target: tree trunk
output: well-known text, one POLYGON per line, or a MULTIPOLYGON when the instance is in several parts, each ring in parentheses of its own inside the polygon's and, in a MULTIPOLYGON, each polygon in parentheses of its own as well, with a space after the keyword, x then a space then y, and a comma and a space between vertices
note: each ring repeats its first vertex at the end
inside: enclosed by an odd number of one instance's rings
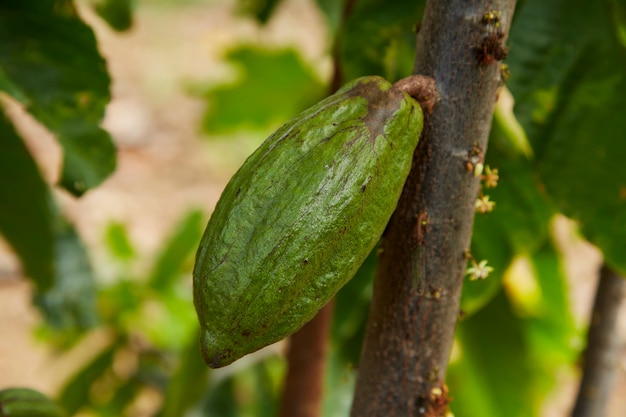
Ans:
POLYGON ((584 364, 583 375, 572 417, 600 417, 605 415, 605 409, 616 378, 619 361, 620 334, 616 331, 619 311, 624 299, 626 285, 623 278, 613 271, 607 265, 603 265, 600 274, 587 340, 587 348, 584 355, 584 364))
POLYGON ((414 157, 413 167, 396 210, 383 237, 373 298, 352 409, 352 417, 445 416, 448 399, 444 380, 459 308, 459 300, 467 260, 464 255, 469 248, 476 201, 480 185, 476 173, 482 165, 491 125, 492 113, 501 79, 501 60, 507 55, 504 46, 515 4, 515 0, 479 1, 453 0, 430 0, 427 5, 418 38, 414 73, 434 77, 439 93, 439 100, 425 122, 425 127, 414 157))

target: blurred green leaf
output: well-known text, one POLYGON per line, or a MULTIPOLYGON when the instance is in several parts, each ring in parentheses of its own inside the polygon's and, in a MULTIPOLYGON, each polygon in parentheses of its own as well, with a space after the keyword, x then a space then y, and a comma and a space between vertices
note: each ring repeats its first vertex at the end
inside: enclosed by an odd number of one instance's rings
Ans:
POLYGON ((210 391, 204 402, 202 415, 209 417, 273 417, 277 415, 281 383, 285 370, 284 361, 280 358, 273 356, 243 369, 216 382, 216 384, 210 391))
POLYGON ((134 377, 140 381, 145 385, 164 392, 170 373, 171 359, 172 361, 171 352, 152 348, 139 350, 138 355, 139 363, 134 377))
POLYGON ((95 305, 95 286, 89 261, 84 248, 73 227, 62 218, 54 202, 47 186, 42 179, 35 163, 8 120, 0 113, 0 145, 3 150, 0 154, 0 230, 15 250, 21 260, 26 275, 36 283, 37 291, 34 300, 44 313, 47 321, 55 327, 68 329, 72 327, 85 328, 94 324, 96 320, 95 305))
POLYGON ((109 96, 109 78, 104 59, 99 55, 93 31, 80 20, 71 0, 5 0, 0 5, 0 68, 2 74, 0 86, 22 103, 25 108, 56 135, 64 151, 63 170, 61 184, 75 195, 80 195, 88 189, 101 183, 115 168, 115 150, 109 134, 99 127, 109 96))
POLYGON ((346 21, 343 30, 340 34, 339 43, 342 71, 345 81, 366 75, 380 75, 391 81, 395 81, 412 73, 415 55, 416 40, 415 29, 416 22, 421 22, 425 4, 424 0, 413 0, 401 2, 391 2, 383 0, 366 0, 356 2, 346 21))
POLYGON ((278 380, 272 378, 272 367, 276 367, 283 364, 275 358, 269 358, 252 366, 251 381, 254 387, 253 389, 255 400, 247 406, 248 414, 252 417, 274 417, 278 414, 279 396, 280 394, 278 380))
POLYGON ((206 93, 206 99, 210 102, 204 121, 204 126, 209 132, 216 133, 232 132, 237 129, 270 129, 279 125, 325 96, 325 87, 317 78, 294 50, 267 50, 257 46, 241 46, 227 53, 226 60, 238 69, 239 77, 235 83, 210 88, 206 93))
POLYGON ((579 357, 580 352, 577 347, 582 345, 580 330, 576 328, 568 295, 567 281, 561 263, 561 257, 549 240, 545 245, 530 258, 540 293, 540 300, 529 307, 524 308, 526 337, 529 343, 530 353, 533 363, 536 368, 536 386, 542 392, 546 393, 555 387, 557 373, 568 366, 572 367, 579 357))
POLYGON ((111 387, 113 393, 112 397, 107 399, 104 403, 93 408, 97 411, 99 417, 117 417, 126 415, 125 411, 132 402, 143 387, 145 385, 134 375, 122 382, 121 385, 111 387))
POLYGON ((496 102, 496 105, 494 110, 491 135, 497 137, 501 145, 505 145, 510 148, 511 152, 518 154, 530 159, 534 156, 532 149, 525 131, 517 119, 512 108, 513 98, 507 88, 503 87, 499 94, 504 96, 496 102), (494 135, 494 129, 498 130, 498 134, 494 135), (511 106, 508 105, 510 102, 511 106))
POLYGON ((575 347, 579 332, 575 327, 567 294, 566 280, 562 269, 560 257, 549 239, 529 257, 533 270, 520 272, 516 269, 508 274, 506 282, 506 291, 501 291, 481 310, 467 320, 460 322, 457 331, 457 348, 448 373, 448 380, 453 398, 452 407, 456 417, 537 416, 542 401, 554 387, 558 372, 572 366, 579 353, 575 347), (528 295, 529 279, 535 283, 536 289, 528 295))
POLYGON ((144 300, 140 314, 130 316, 131 320, 127 323, 129 332, 133 328, 142 330, 154 346, 166 350, 181 350, 188 342, 192 335, 197 323, 197 319, 191 296, 189 292, 180 297, 175 294, 163 295, 154 299, 144 300))
POLYGON ((485 307, 468 319, 460 322, 457 327, 456 339, 459 358, 453 358, 448 371, 447 379, 453 401, 450 405, 455 417, 529 417, 538 415, 540 399, 533 385, 535 378, 529 354, 528 344, 524 339, 522 322, 512 313, 510 304, 501 290, 485 307))
POLYGON ((626 154, 626 120, 623 116, 626 110, 622 92, 626 90, 626 48, 619 38, 615 26, 614 13, 608 2, 567 2, 562 0, 548 3, 535 0, 527 0, 521 9, 512 29, 510 41, 514 46, 509 63, 512 73, 509 85, 516 98, 516 112, 534 146, 541 178, 547 190, 563 213, 580 222, 582 231, 590 241, 601 248, 609 264, 626 273, 626 258, 622 255, 626 236, 626 171, 622 167, 626 154))
POLYGON ((232 376, 222 380, 214 387, 210 391, 202 410, 202 415, 208 417, 239 417, 237 402, 235 397, 236 383, 235 379, 232 376))
POLYGON ((0 111, 0 176, 0 230, 20 258, 26 275, 34 281, 41 292, 52 288, 54 277, 54 249, 52 223, 53 219, 52 209, 53 203, 48 187, 42 179, 37 166, 11 124, 5 117, 4 112, 0 111))
POLYGON ((175 281, 179 277, 185 263, 195 251, 201 239, 204 223, 204 214, 200 211, 194 210, 187 214, 185 218, 176 226, 172 235, 168 238, 167 242, 159 256, 149 276, 149 285, 159 292, 163 292, 169 288, 175 281))
POLYGON ((121 279, 113 285, 106 287, 100 287, 98 295, 98 300, 99 310, 103 321, 117 327, 125 328, 138 309, 140 309, 144 301, 146 295, 146 291, 140 284, 133 280, 129 279, 121 279))
POLYGON ((323 405, 323 417, 341 417, 349 414, 356 377, 356 371, 359 360, 367 323, 373 284, 376 273, 378 257, 377 253, 378 247, 375 247, 370 253, 353 278, 341 288, 335 297, 329 354, 327 360, 327 371, 325 377, 323 405))
POLYGON ((0 417, 63 417, 67 414, 52 400, 40 392, 27 388, 8 388, 0 391, 0 417))
POLYGON ((370 253, 353 278, 339 290, 335 297, 334 303, 333 320, 331 330, 331 349, 337 352, 339 360, 349 366, 355 366, 359 361, 362 343, 365 335, 366 322, 369 312, 372 289, 377 267, 377 246, 370 253))
POLYGON ((87 253, 79 237, 73 227, 57 213, 53 222, 54 241, 55 273, 53 286, 46 291, 38 292, 35 296, 35 302, 45 314, 47 321, 54 326, 60 328, 66 328, 76 327, 83 329, 93 326, 97 322, 95 281, 87 253))
POLYGON ((483 193, 490 196, 490 200, 496 203, 495 210, 485 215, 477 213, 474 224, 471 251, 477 261, 485 260, 495 269, 486 280, 466 281, 463 289, 461 307, 465 313, 472 314, 483 306, 500 290, 501 280, 515 255, 532 253, 543 245, 548 237, 550 220, 555 212, 534 174, 532 163, 517 149, 512 147, 509 137, 512 133, 505 124, 507 120, 494 118, 490 140, 490 144, 485 164, 498 171, 499 180, 496 188, 483 188, 483 193))
POLYGON ((115 353, 119 345, 120 341, 116 341, 97 355, 92 361, 71 378, 63 388, 59 396, 59 401, 64 407, 70 415, 73 415, 82 408, 92 405, 91 396, 92 384, 101 377, 112 367, 115 353))
POLYGON ((498 123, 494 123, 486 163, 492 169, 497 169, 499 178, 497 187, 493 188, 483 187, 483 193, 490 196, 496 204, 494 211, 485 216, 476 216, 486 221, 495 223, 505 236, 508 244, 516 254, 533 252, 542 246, 548 237, 550 220, 556 211, 533 171, 532 163, 521 155, 512 152, 500 135, 502 129, 498 123))
POLYGON ((598 54, 596 47, 590 47, 588 51, 593 58, 586 57, 577 63, 564 87, 551 121, 551 128, 547 132, 547 143, 539 161, 539 170, 546 187, 564 214, 580 222, 582 231, 590 241, 600 247, 608 263, 626 274, 626 258, 624 252, 626 237, 626 171, 623 165, 626 158, 626 118, 626 105, 622 92, 626 91, 626 50, 614 52, 623 60, 608 60, 605 54, 598 54), (593 59, 597 62, 591 70, 586 59, 593 59))
POLYGON ((471 246, 471 252, 476 262, 486 261, 493 270, 486 279, 478 280, 470 280, 466 278, 463 285, 460 306, 463 316, 470 316, 485 306, 501 289, 502 278, 514 256, 506 235, 491 217, 498 209, 496 204, 496 209, 487 215, 477 214, 474 222, 471 246))
POLYGON ((114 256, 118 259, 125 261, 133 259, 136 255, 135 249, 129 239, 125 226, 120 223, 111 223, 106 230, 106 242, 109 249, 114 256))
POLYGON ((344 11, 345 7, 346 0, 316 0, 317 5, 325 17, 330 32, 333 38, 341 23, 342 16, 344 11))
POLYGON ((537 133, 546 122, 549 114, 553 109, 555 98, 561 85, 574 61, 595 30, 587 30, 594 22, 580 22, 580 16, 586 14, 589 9, 595 9, 597 5, 581 10, 575 7, 564 7, 572 3, 561 0, 548 3, 537 0, 526 0, 517 8, 507 44, 511 45, 511 52, 506 61, 512 73, 506 84, 515 97, 515 114, 524 128, 534 148, 540 143, 540 137, 537 133), (580 30, 579 22, 584 24, 585 30, 580 30))
POLYGON ((102 19, 103 19, 108 23, 110 27, 117 31, 125 31, 131 28, 133 22, 132 15, 132 7, 131 0, 97 0, 94 5, 95 9, 102 19))
POLYGON ((259 23, 264 24, 268 22, 276 8, 280 3, 281 0, 238 0, 238 8, 240 12, 246 15, 250 15, 254 17, 259 23))
MULTIPOLYGON (((163 405, 158 417, 179 417, 184 416, 186 411, 194 406, 206 393, 209 385, 210 372, 200 354, 199 345, 199 333, 196 328, 195 335, 178 356, 178 366, 169 381, 165 392, 163 405)), ((224 414, 217 414, 220 416, 224 414)))
POLYGON ((352 403, 357 374, 357 369, 354 364, 346 362, 345 358, 341 356, 341 350, 334 346, 330 350, 326 360, 327 364, 324 387, 323 406, 322 417, 344 417, 349 415, 352 403))
POLYGON ((622 0, 610 0, 608 3, 611 8, 614 24, 614 28, 617 36, 623 46, 626 46, 626 3, 622 0))

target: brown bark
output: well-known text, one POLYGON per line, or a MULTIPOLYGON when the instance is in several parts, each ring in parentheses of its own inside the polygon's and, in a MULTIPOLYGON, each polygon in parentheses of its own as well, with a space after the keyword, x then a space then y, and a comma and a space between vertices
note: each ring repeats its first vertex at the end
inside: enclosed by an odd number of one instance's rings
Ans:
POLYGON ((448 399, 444 380, 455 328, 466 261, 464 253, 469 247, 474 214, 474 205, 479 189, 479 180, 473 173, 474 166, 484 158, 500 76, 500 60, 507 54, 504 44, 515 5, 515 0, 481 1, 451 0, 430 0, 427 5, 418 38, 415 73, 435 78, 439 94, 439 100, 426 120, 424 131, 414 157, 413 167, 396 210, 383 237, 379 265, 352 410, 351 417, 436 416, 445 415, 448 399))
POLYGON ((331 302, 318 312, 315 318, 290 337, 289 348, 287 356, 288 366, 288 371, 281 399, 280 417, 319 417, 321 414, 324 380, 329 329, 332 320, 333 302, 331 302))
POLYGON ((620 335, 616 332, 618 313, 624 299, 626 285, 623 278, 609 268, 605 264, 601 270, 587 340, 587 348, 584 355, 584 362, 583 375, 572 417, 600 417, 604 415, 607 402, 614 384, 619 363, 620 335))

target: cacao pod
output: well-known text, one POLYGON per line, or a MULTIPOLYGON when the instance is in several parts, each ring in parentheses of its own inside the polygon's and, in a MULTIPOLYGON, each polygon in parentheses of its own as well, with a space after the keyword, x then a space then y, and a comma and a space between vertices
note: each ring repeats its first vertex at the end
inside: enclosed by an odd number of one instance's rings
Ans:
POLYGON ((380 77, 371 76, 357 79, 287 122, 266 140, 247 160, 226 186, 209 221, 198 249, 194 271, 194 302, 201 327, 201 350, 206 363, 212 367, 225 366, 245 355, 288 336, 309 321, 355 273, 379 239, 394 210, 411 167, 413 154, 423 125, 423 114, 418 102, 380 77))

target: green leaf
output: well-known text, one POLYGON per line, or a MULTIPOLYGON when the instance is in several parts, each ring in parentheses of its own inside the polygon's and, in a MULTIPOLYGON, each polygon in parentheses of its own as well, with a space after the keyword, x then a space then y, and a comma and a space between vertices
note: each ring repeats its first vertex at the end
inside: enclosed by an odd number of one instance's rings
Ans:
POLYGON ((82 408, 91 405, 90 393, 93 383, 100 378, 112 367, 115 353, 118 347, 119 341, 117 341, 97 355, 89 364, 80 370, 63 388, 59 396, 59 400, 70 415, 73 415, 82 408))
POLYGON ((564 214, 580 222, 582 231, 590 241, 600 247, 608 263, 626 274, 626 258, 623 253, 626 240, 626 171, 623 165, 626 158, 626 118, 626 105, 622 92, 626 91, 626 77, 624 73, 626 66, 626 49, 615 53, 622 54, 623 61, 615 62, 591 47, 588 52, 598 63, 591 69, 585 57, 580 60, 572 70, 571 78, 565 83, 548 131, 544 151, 539 162, 539 170, 546 187, 564 214))
POLYGON ((487 265, 494 269, 486 279, 472 280, 466 278, 463 285, 460 306, 463 316, 469 316, 483 308, 501 289, 501 282, 504 274, 514 256, 512 249, 505 234, 491 216, 498 209, 497 205, 495 211, 486 215, 477 214, 474 223, 471 247, 471 252, 476 262, 487 261, 487 265))
POLYGON ((228 53, 225 59, 238 69, 239 77, 234 83, 210 88, 206 93, 209 106, 204 121, 204 126, 210 133, 225 133, 240 129, 267 129, 275 127, 325 96, 325 88, 294 50, 267 50, 254 46, 242 46, 228 53))
POLYGON ((529 417, 538 415, 539 399, 533 387, 534 376, 527 343, 524 339, 522 322, 513 315, 509 302, 502 291, 485 307, 469 319, 460 322, 457 327, 456 337, 457 346, 450 365, 447 380, 452 398, 451 409, 456 417, 529 417))
POLYGON ((327 371, 325 377, 323 405, 323 417, 342 417, 349 414, 356 378, 356 371, 359 360, 367 323, 374 280, 377 268, 377 253, 378 247, 375 247, 368 256, 355 275, 347 284, 343 286, 335 296, 330 347, 327 360, 327 371))
POLYGON ((204 401, 202 415, 210 417, 273 417, 277 415, 279 394, 285 371, 284 361, 280 358, 274 356, 240 370, 236 373, 218 381, 212 388, 204 401))
POLYGON ((485 216, 476 215, 486 222, 493 222, 502 232, 506 237, 507 243, 515 254, 531 253, 540 248, 549 236, 549 222, 556 211, 535 174, 532 162, 508 148, 507 143, 501 135, 503 131, 498 122, 493 124, 490 146, 485 163, 492 169, 498 169, 499 182, 495 188, 483 187, 482 192, 490 197, 496 204, 495 209, 485 216))
MULTIPOLYGON (((109 387, 106 387, 112 390, 112 396, 106 399, 103 403, 93 407, 96 410, 99 417, 117 417, 125 415, 124 411, 128 409, 129 405, 135 400, 141 389, 145 387, 145 383, 139 379, 137 375, 133 375, 124 381, 115 381, 117 382, 121 382, 121 385, 109 387)), ((100 393, 108 397, 108 393, 100 393)))
POLYGON ((346 366, 355 366, 359 362, 362 344, 364 339, 367 319, 369 313, 373 284, 376 273, 378 256, 377 255, 378 245, 370 253, 353 278, 339 290, 335 297, 334 304, 333 319, 331 331, 332 350, 336 352, 340 361, 346 366))
POLYGON ((339 39, 339 46, 343 76, 346 81, 365 75, 380 75, 391 81, 410 75, 414 64, 416 39, 415 28, 416 23, 421 21, 425 4, 424 0, 415 0, 400 2, 391 2, 383 0, 367 0, 357 2, 349 15, 339 39))
POLYGON ((41 292, 52 288, 54 277, 54 252, 52 222, 53 218, 52 210, 53 202, 48 188, 41 176, 37 166, 11 124, 5 117, 4 112, 0 111, 0 180, 0 230, 20 258, 25 274, 33 280, 41 292))
POLYGON ((209 417, 240 417, 240 413, 238 411, 237 401, 235 396, 236 390, 236 381, 232 376, 222 380, 214 386, 209 393, 203 406, 201 415, 209 417))
POLYGON ((609 4, 612 9, 612 15, 614 23, 614 28, 617 36, 623 46, 626 46, 626 3, 622 0, 609 0, 609 4))
POLYGON ((581 17, 597 5, 581 9, 564 0, 545 2, 538 0, 527 0, 517 8, 508 41, 511 49, 507 62, 511 72, 507 85, 515 97, 515 112, 534 148, 541 142, 536 130, 541 130, 554 106, 554 102, 560 86, 573 62, 581 51, 581 46, 587 44, 592 33, 587 30, 590 22, 581 21, 581 17), (584 24, 585 30, 580 30, 580 24, 584 24))
POLYGON ((35 302, 44 313, 48 323, 58 328, 75 328, 82 329, 92 326, 96 321, 95 304, 95 286, 89 261, 81 242, 73 227, 62 218, 46 184, 41 177, 37 167, 9 121, 0 113, 0 146, 3 150, 0 154, 0 230, 19 256, 27 276, 34 281, 37 287, 35 302))
POLYGON ((250 15, 254 17, 259 23, 264 24, 268 22, 276 8, 279 5, 281 0, 238 0, 238 8, 240 12, 246 15, 250 15))
POLYGON ((626 236, 626 172, 623 168, 623 162, 626 157, 626 120, 623 116, 626 110, 622 92, 626 90, 626 49, 618 35, 613 10, 608 2, 544 2, 530 0, 525 2, 512 30, 511 37, 512 50, 509 64, 512 71, 510 86, 517 100, 516 111, 534 146, 539 172, 547 190, 562 212, 580 223, 582 231, 590 241, 601 248, 609 264, 626 273, 626 258, 622 255, 626 236))
POLYGON ((122 278, 113 285, 109 287, 103 287, 99 288, 98 297, 98 304, 100 313, 103 321, 118 327, 124 328, 129 327, 128 322, 135 318, 138 310, 143 306, 146 296, 145 286, 135 279, 122 278))
POLYGON ((87 253, 74 228, 57 213, 53 223, 54 241, 55 269, 54 284, 49 290, 36 293, 35 302, 45 314, 48 322, 56 328, 74 328, 85 329, 94 325, 97 321, 97 314, 95 309, 96 301, 96 292, 94 279, 87 253))
POLYGON ((27 388, 9 388, 0 391, 0 417, 63 417, 67 414, 52 400, 40 392, 27 388))
POLYGON ((201 239, 204 223, 203 224, 204 214, 200 211, 191 211, 176 227, 174 232, 167 242, 157 260, 150 275, 149 284, 152 288, 160 292, 166 292, 179 276, 185 264, 197 247, 201 239))
POLYGON ((566 279, 561 266, 561 258, 549 239, 528 258, 532 268, 528 270, 516 268, 508 272, 505 282, 505 291, 501 291, 480 311, 458 325, 456 345, 448 375, 448 381, 453 399, 452 407, 456 417, 534 416, 538 415, 539 405, 555 386, 557 374, 572 366, 579 354, 573 343, 580 335, 574 323, 568 298, 566 279), (527 290, 534 285, 533 291, 527 290))
POLYGON ((155 300, 151 299, 145 300, 140 315, 134 316, 127 323, 127 331, 132 332, 134 328, 141 330, 155 347, 165 350, 180 350, 186 345, 192 336, 197 323, 196 315, 194 310, 190 292, 188 291, 181 295, 175 294, 166 294, 159 297, 155 300))
POLYGON ((118 223, 111 223, 106 230, 106 242, 109 249, 114 256, 119 259, 125 261, 133 259, 136 255, 135 249, 129 239, 125 225, 118 223))
POLYGON ((486 304, 499 290, 502 277, 516 255, 532 253, 541 247, 548 238, 550 220, 555 211, 534 175, 532 163, 518 149, 510 138, 514 133, 506 126, 507 120, 494 118, 490 140, 490 145, 485 163, 493 169, 498 169, 499 180, 496 188, 483 188, 482 192, 496 203, 494 210, 487 214, 477 214, 475 218, 472 241, 472 254, 477 261, 486 260, 494 270, 486 280, 466 281, 463 288, 461 307, 466 314, 472 314, 486 304))
POLYGON ((316 0, 316 4, 325 17, 332 38, 333 38, 341 22, 342 17, 345 7, 346 0, 316 0))
POLYGON ((109 79, 104 59, 99 55, 93 31, 80 20, 70 0, 11 0, 2 2, 0 10, 0 70, 2 74, 0 86, 22 103, 28 111, 56 135, 64 151, 64 158, 61 184, 75 195, 80 195, 88 189, 101 183, 115 168, 115 150, 109 134, 100 128, 99 124, 104 115, 105 106, 109 99, 109 79))
POLYGON ((278 415, 279 397, 280 390, 278 382, 282 380, 283 362, 277 358, 269 358, 255 365, 251 369, 251 382, 254 388, 250 391, 254 393, 254 402, 251 402, 247 408, 248 414, 260 417, 274 417, 278 415))
MULTIPOLYGON (((523 155, 529 159, 533 157, 533 152, 526 133, 523 128, 519 123, 514 113, 512 108, 504 104, 504 101, 510 99, 511 104, 513 99, 508 89, 503 88, 500 94, 506 96, 496 102, 493 117, 492 128, 501 130, 497 136, 502 142, 510 147, 513 152, 523 155)), ((492 129, 492 135, 494 134, 492 129)))
POLYGON ((176 370, 169 381, 164 396, 163 405, 158 417, 177 417, 184 416, 186 411, 194 406, 202 397, 209 385, 209 379, 210 375, 209 370, 201 356, 198 345, 199 333, 196 328, 196 335, 178 356, 179 362, 176 370))
POLYGON ((550 241, 530 258, 536 279, 540 296, 538 301, 523 307, 523 312, 526 317, 525 322, 525 332, 529 345, 532 362, 537 369, 536 373, 537 387, 540 391, 546 393, 553 389, 558 381, 556 375, 566 367, 572 368, 579 357, 580 351, 575 347, 583 344, 575 342, 581 340, 581 332, 576 326, 571 311, 572 311, 568 295, 567 280, 561 262, 561 256, 550 241))
POLYGON ((350 412, 357 375, 357 369, 353 363, 347 363, 344 357, 341 356, 341 351, 334 346, 330 350, 326 360, 327 364, 324 387, 322 417, 341 417, 348 416, 350 412))
POLYGON ((132 15, 132 9, 131 0, 99 0, 94 5, 95 9, 102 19, 104 19, 110 26, 112 28, 117 31, 125 31, 131 28, 133 22, 132 15))

